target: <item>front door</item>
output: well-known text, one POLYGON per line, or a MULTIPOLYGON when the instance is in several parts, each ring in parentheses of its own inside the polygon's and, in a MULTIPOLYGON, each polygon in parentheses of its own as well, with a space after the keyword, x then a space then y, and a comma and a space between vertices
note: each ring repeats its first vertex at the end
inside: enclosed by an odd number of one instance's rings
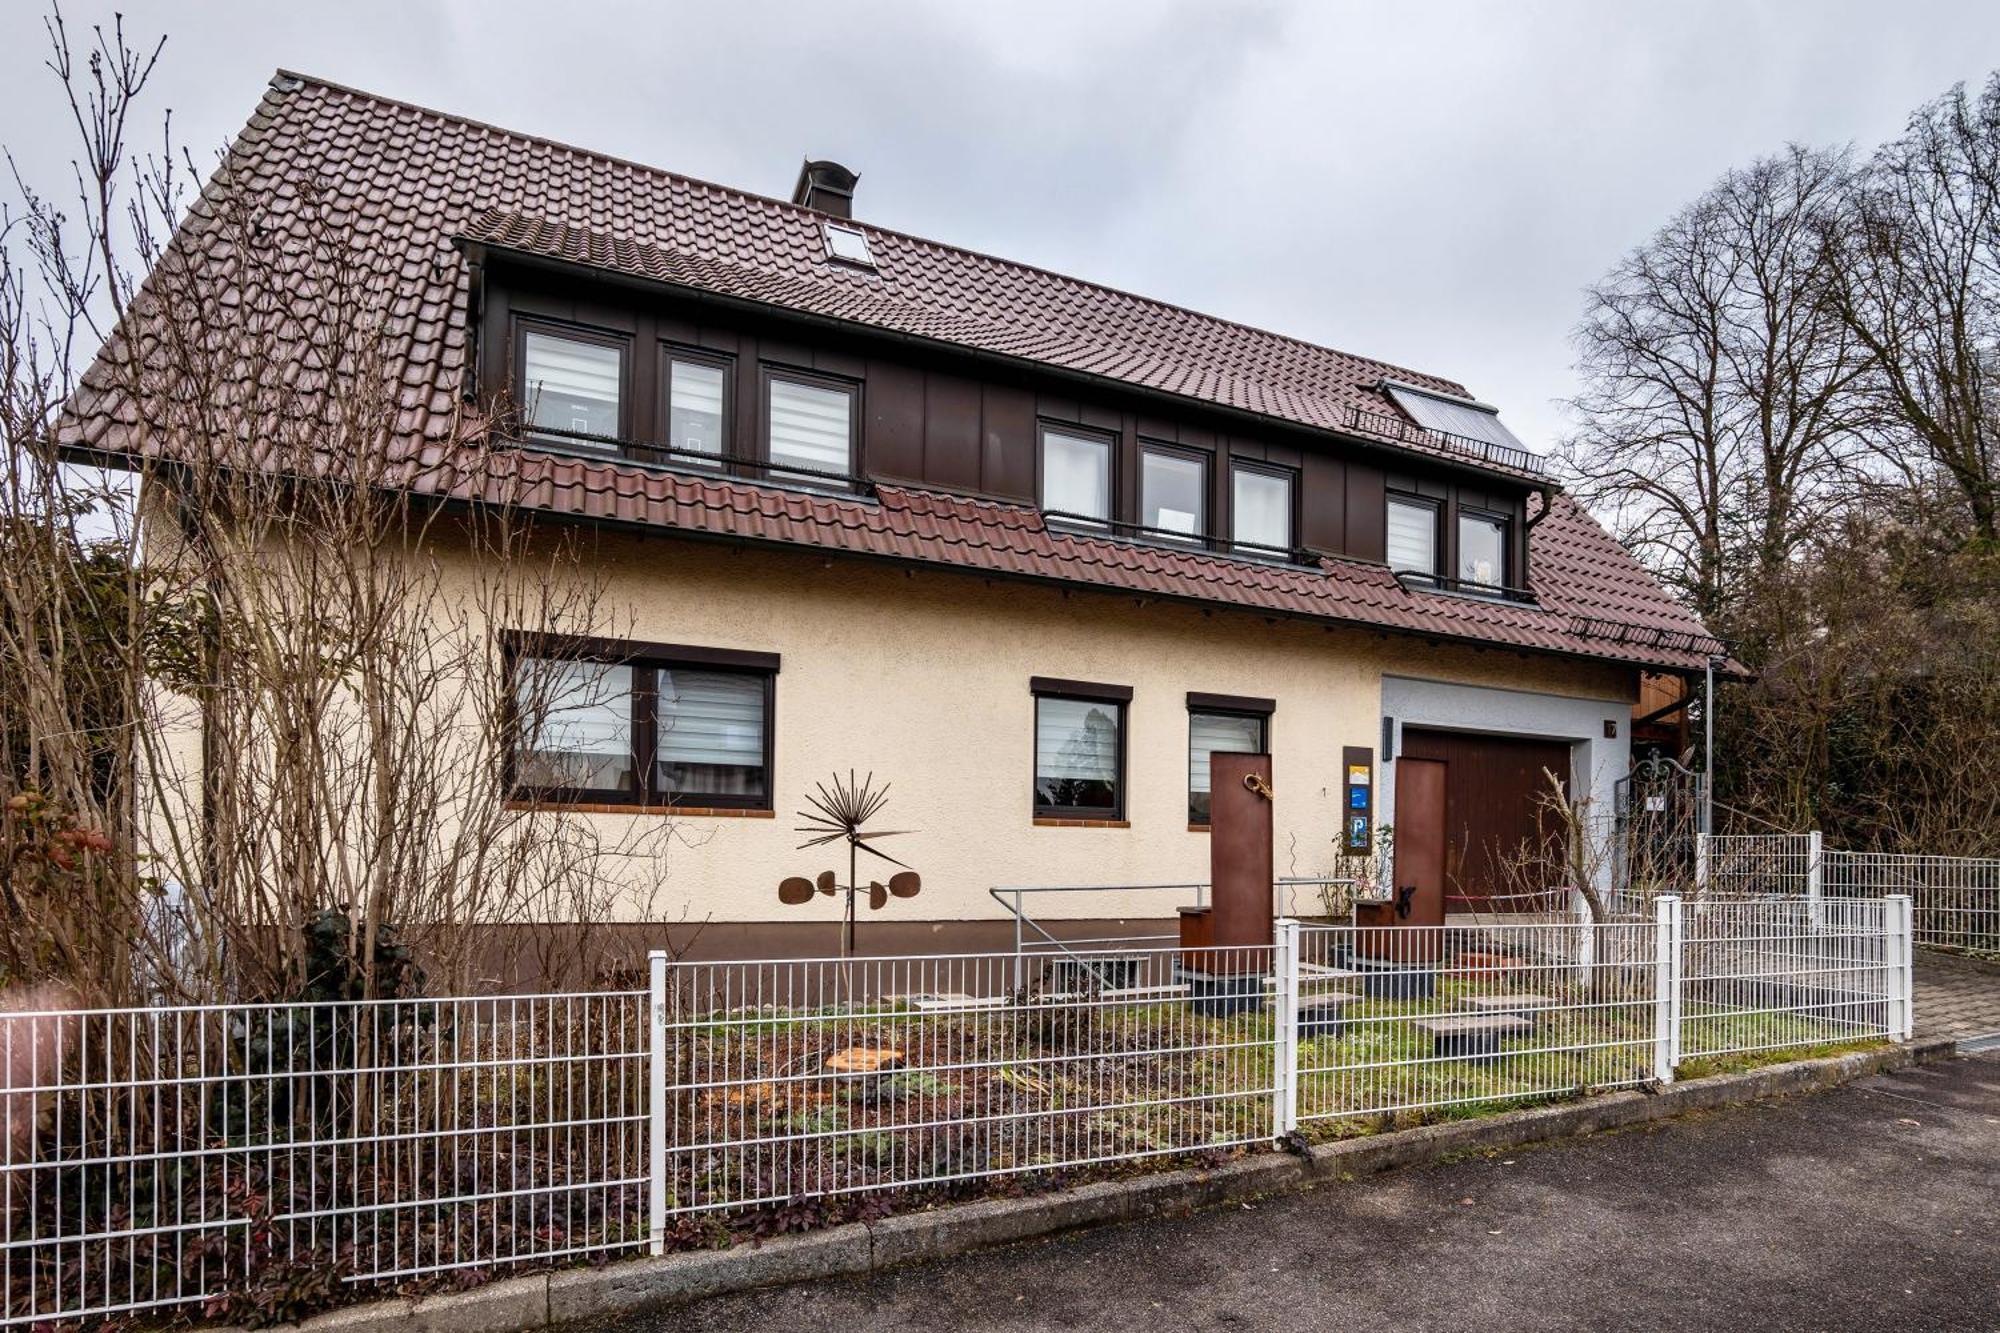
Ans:
POLYGON ((1447 762, 1404 757, 1396 759, 1396 792, 1394 814, 1393 881, 1396 924, 1442 926, 1445 918, 1447 762))

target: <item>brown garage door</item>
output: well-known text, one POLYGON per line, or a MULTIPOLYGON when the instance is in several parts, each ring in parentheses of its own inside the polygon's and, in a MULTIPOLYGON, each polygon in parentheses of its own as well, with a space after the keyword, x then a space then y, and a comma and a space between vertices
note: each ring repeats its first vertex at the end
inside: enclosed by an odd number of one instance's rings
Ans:
POLYGON ((1536 903, 1508 899, 1525 888, 1553 887, 1563 881, 1557 820, 1547 806, 1552 772, 1567 791, 1571 752, 1568 743, 1405 727, 1399 757, 1442 762, 1446 766, 1444 837, 1445 890, 1448 910, 1534 908, 1536 903))

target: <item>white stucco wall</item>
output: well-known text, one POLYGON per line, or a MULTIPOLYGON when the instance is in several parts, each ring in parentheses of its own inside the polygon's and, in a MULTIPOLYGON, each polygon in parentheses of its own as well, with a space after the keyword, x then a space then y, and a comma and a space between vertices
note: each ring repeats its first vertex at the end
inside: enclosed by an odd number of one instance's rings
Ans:
MULTIPOLYGON (((1271 697, 1277 872, 1322 873, 1337 852, 1342 746, 1379 744, 1385 674, 1419 668, 1429 681, 1387 676, 1415 719, 1583 739, 1585 773, 1622 763, 1624 742, 1589 745, 1603 718, 1628 716, 1614 699, 1633 677, 1617 668, 1521 654, 1434 646, 1410 639, 1135 598, 781 552, 604 536, 596 551, 611 616, 630 639, 780 653, 776 698, 775 818, 696 817, 685 821, 697 845, 676 848, 666 881, 668 911, 718 921, 834 919, 832 899, 793 909, 776 901, 777 879, 832 865, 824 851, 796 851, 795 815, 812 783, 849 768, 894 784, 885 826, 918 830, 892 846, 925 877, 922 897, 884 910, 913 920, 1003 916, 986 889, 1003 884, 1128 884, 1207 880, 1208 835, 1187 829, 1187 691, 1271 697), (1129 685, 1126 828, 1040 828, 1032 813, 1032 675, 1129 685), (1490 688, 1509 681, 1547 692, 1490 688)), ((1174 899, 1134 894, 1044 900, 1038 916, 1169 916, 1174 899)), ((618 822, 659 816, 594 814, 578 817, 618 822)))

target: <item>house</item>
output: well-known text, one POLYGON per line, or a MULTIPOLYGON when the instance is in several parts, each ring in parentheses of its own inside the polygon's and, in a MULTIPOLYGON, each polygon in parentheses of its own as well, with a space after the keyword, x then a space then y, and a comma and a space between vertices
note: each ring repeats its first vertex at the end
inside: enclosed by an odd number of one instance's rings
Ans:
MULTIPOLYGON (((765 955, 828 950, 836 904, 781 905, 776 884, 827 862, 799 849, 794 816, 817 781, 851 770, 893 783, 893 819, 925 891, 863 920, 870 951, 981 947, 1012 938, 992 886, 1182 884, 1206 877, 1209 753, 1253 748, 1273 755, 1279 873, 1318 875, 1392 826, 1420 921, 1497 892, 1496 850, 1534 835, 1545 770, 1605 811, 1625 770, 1641 673, 1693 677, 1725 649, 1549 478, 1540 459, 1461 384, 871 224, 853 172, 809 160, 790 201, 756 196, 281 71, 228 157, 276 236, 340 227, 388 290, 402 409, 386 447, 418 459, 466 403, 504 422, 503 452, 524 504, 589 533, 594 561, 629 633, 562 640, 497 627, 492 650, 579 690, 571 715, 521 735, 515 800, 564 802, 576 820, 678 820, 702 830, 671 867, 672 918, 708 922, 702 950, 765 955)), ((1171 916, 1174 903, 1134 890, 1035 903, 1037 916, 1075 934, 1171 916)), ((116 452, 118 413, 101 410, 87 426, 91 446, 116 452)))

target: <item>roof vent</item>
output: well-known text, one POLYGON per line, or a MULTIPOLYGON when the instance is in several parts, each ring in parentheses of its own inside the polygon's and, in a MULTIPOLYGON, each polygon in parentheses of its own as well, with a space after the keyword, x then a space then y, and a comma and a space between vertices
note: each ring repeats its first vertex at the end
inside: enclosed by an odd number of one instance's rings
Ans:
POLYGON ((852 217, 852 198, 858 175, 835 161, 807 159, 803 164, 793 193, 792 202, 831 217, 846 219, 852 217))

